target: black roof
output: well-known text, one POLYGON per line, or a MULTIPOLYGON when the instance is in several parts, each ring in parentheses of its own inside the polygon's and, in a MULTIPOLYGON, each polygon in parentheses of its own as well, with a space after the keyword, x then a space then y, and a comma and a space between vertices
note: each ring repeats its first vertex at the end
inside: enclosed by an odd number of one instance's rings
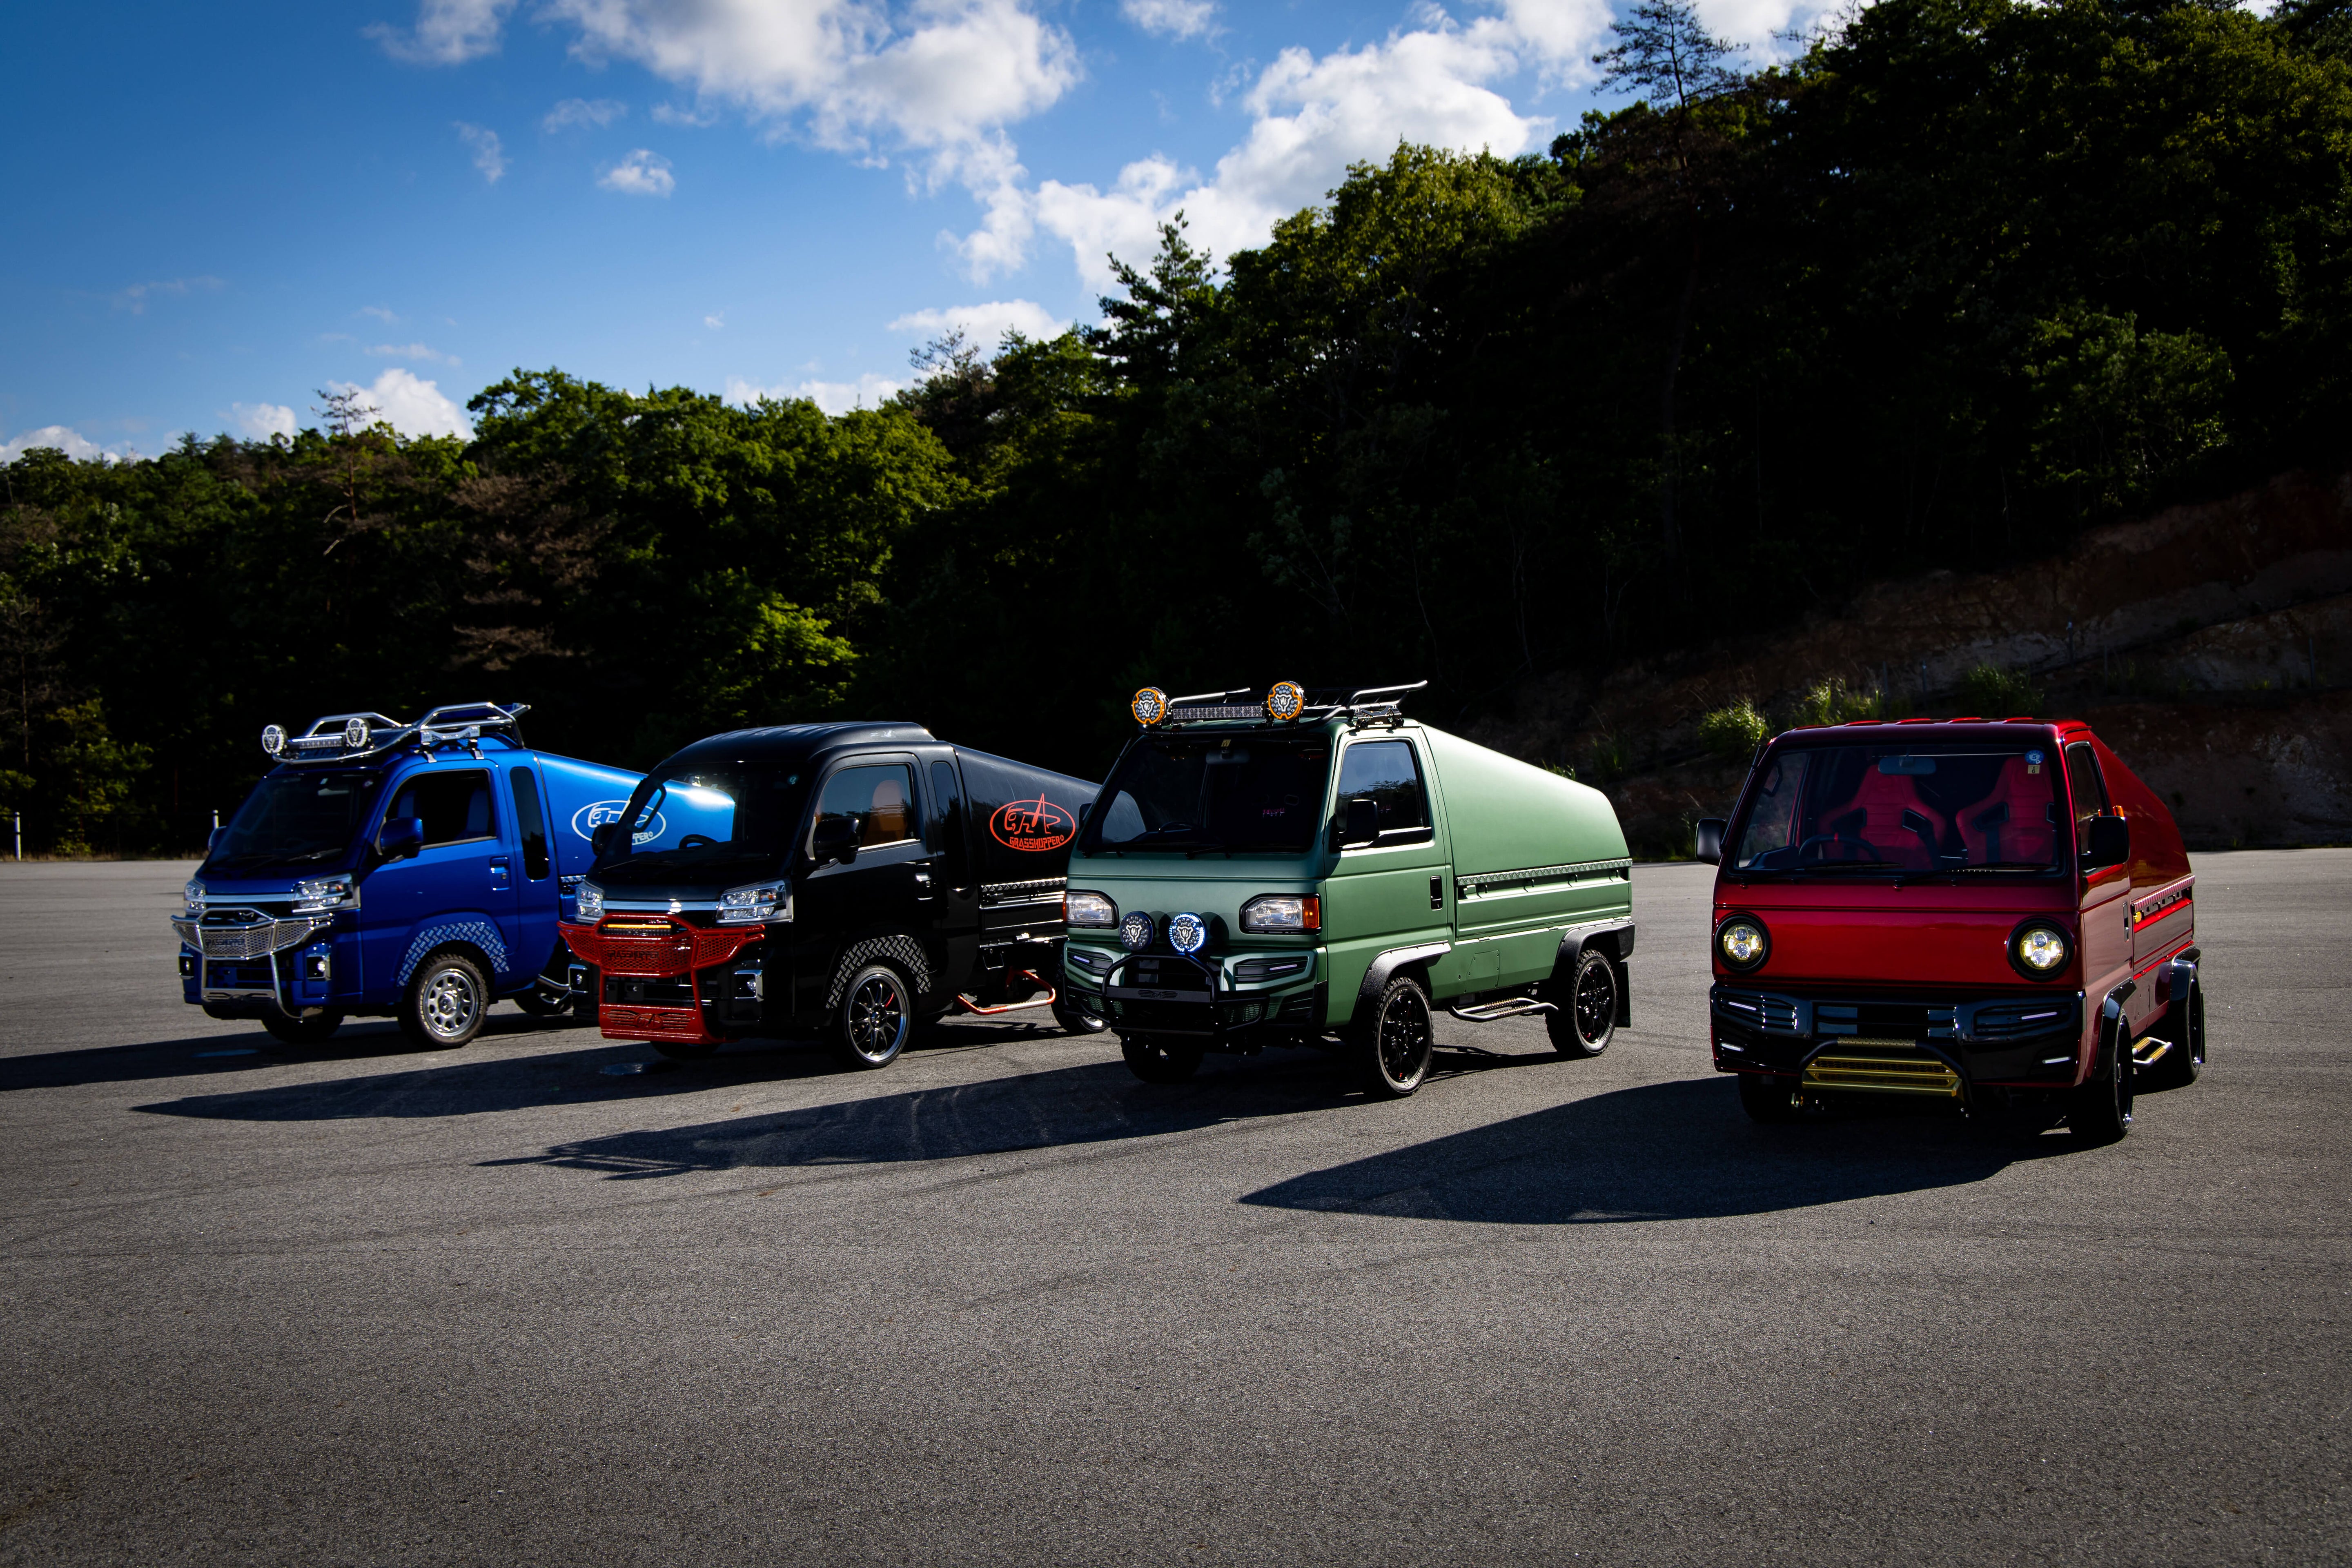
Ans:
POLYGON ((748 729, 707 737, 680 749, 654 771, 658 773, 698 762, 763 760, 797 761, 822 752, 854 745, 902 745, 936 741, 924 726, 904 721, 797 724, 748 729))

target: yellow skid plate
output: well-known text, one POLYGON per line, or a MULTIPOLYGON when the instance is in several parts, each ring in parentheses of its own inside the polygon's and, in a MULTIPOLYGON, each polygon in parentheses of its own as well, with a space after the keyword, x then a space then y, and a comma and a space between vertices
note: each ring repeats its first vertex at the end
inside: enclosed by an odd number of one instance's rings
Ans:
POLYGON ((1948 1064, 1908 1041, 1855 1038, 1817 1055, 1804 1068, 1801 1081, 1805 1089, 1920 1095, 1957 1098, 1961 1094, 1961 1079, 1948 1064))

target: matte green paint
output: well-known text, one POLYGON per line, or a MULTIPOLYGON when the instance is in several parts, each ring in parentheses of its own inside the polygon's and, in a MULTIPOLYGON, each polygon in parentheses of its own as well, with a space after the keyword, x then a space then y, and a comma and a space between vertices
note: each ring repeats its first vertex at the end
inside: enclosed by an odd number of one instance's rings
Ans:
MULTIPOLYGON (((1139 909, 1161 917, 1181 911, 1223 918, 1227 962, 1257 953, 1312 950, 1317 961, 1309 973, 1270 985, 1236 987, 1232 997, 1266 996, 1275 1004, 1319 982, 1328 985, 1325 1027, 1344 1026, 1354 1015, 1360 987, 1373 959, 1392 949, 1444 943, 1449 950, 1424 965, 1435 1000, 1541 981, 1550 975, 1568 928, 1631 915, 1631 886, 1626 841, 1608 799, 1593 789, 1412 721, 1355 723, 1340 719, 1321 726, 1336 745, 1322 818, 1328 826, 1339 816, 1335 793, 1347 743, 1402 739, 1414 744, 1426 784, 1434 830, 1428 842, 1329 850, 1328 831, 1314 852, 1297 857, 1247 852, 1192 858, 1178 850, 1073 853, 1068 887, 1106 894, 1123 915, 1139 909), (1260 893, 1316 893, 1323 901, 1320 938, 1246 934, 1240 926, 1241 905, 1260 893), (1548 874, 1480 883, 1477 879, 1518 871, 1548 874)), ((1071 942, 1115 956, 1119 952, 1115 932, 1071 929, 1071 942)))

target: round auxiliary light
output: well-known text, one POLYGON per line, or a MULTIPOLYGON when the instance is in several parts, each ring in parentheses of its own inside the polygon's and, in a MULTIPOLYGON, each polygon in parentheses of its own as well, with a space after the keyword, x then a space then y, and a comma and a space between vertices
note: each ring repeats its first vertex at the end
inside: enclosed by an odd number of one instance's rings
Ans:
POLYGON ((1769 952, 1769 938, 1761 923, 1749 917, 1737 916, 1725 921, 1717 930, 1716 941, 1718 953, 1727 966, 1740 972, 1753 971, 1762 965, 1769 952))
POLYGON ((368 746, 371 731, 366 721, 357 718, 347 720, 343 731, 343 744, 345 749, 351 751, 364 750, 368 746))
POLYGON ((266 753, 275 757, 281 754, 287 743, 286 732, 281 726, 271 724, 265 727, 261 734, 261 742, 266 753))
POLYGON ((2046 922, 2030 922, 2020 927, 2011 936, 2008 949, 2013 968, 2031 978, 2044 979, 2063 972, 2070 956, 2070 945, 2064 931, 2046 922))
POLYGON ((1170 917, 1168 931, 1170 943, 1178 952, 1190 956, 1201 951, 1208 941, 1209 930, 1206 921, 1197 913, 1181 912, 1170 917))
POLYGON ((1168 707, 1166 694, 1158 688, 1146 687, 1136 693, 1130 703, 1131 713, 1140 725, 1149 726, 1160 722, 1167 715, 1168 707))
POLYGON ((1265 700, 1265 710, 1270 719, 1276 721, 1295 720, 1304 711, 1304 689, 1295 682, 1282 680, 1271 688, 1265 700))
POLYGON ((1121 945, 1130 952, 1140 952, 1150 947, 1154 933, 1154 922, 1150 915, 1142 911, 1134 911, 1126 916, 1120 923, 1118 930, 1121 945))

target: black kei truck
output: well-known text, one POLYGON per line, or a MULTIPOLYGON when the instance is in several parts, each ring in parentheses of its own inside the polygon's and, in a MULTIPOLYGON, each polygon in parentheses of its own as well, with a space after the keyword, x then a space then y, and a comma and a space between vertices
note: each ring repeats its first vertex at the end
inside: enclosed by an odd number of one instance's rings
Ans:
POLYGON ((880 1068, 897 1058, 915 1026, 953 1011, 988 1015, 1049 1006, 1066 1028, 1089 1033, 1102 1025, 1066 1007, 1058 991, 1068 849, 1095 784, 940 741, 918 724, 877 722, 780 726, 718 734, 686 747, 649 772, 618 818, 597 828, 595 864, 576 893, 577 920, 562 927, 575 961, 574 993, 593 998, 606 1038, 647 1040, 667 1057, 704 1058, 730 1038, 826 1038, 851 1066, 880 1068))

